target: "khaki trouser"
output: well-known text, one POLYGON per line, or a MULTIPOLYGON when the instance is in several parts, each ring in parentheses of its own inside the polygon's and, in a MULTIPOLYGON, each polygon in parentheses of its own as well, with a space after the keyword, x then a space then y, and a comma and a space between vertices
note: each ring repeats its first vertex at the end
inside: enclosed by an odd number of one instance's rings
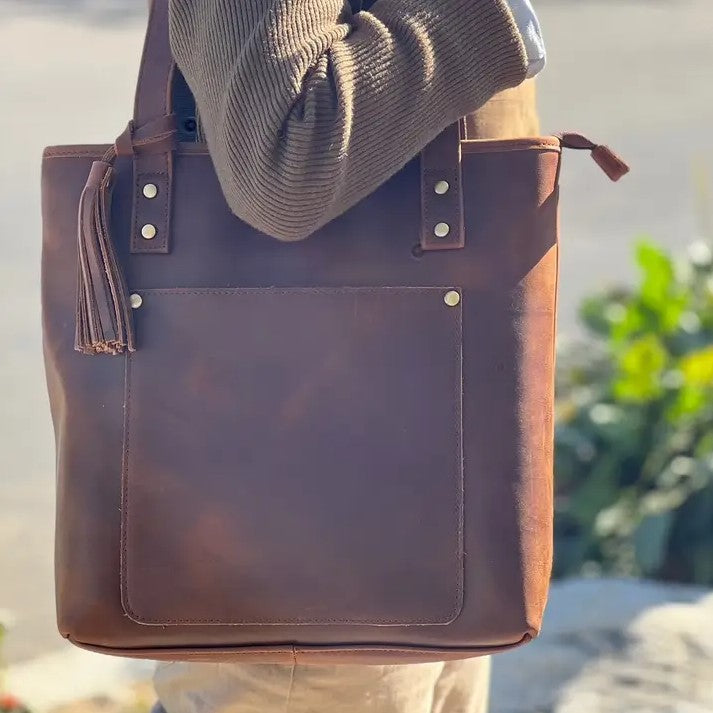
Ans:
POLYGON ((346 665, 342 666, 247 664, 174 664, 160 665, 155 676, 156 690, 167 713, 485 713, 487 706, 490 660, 482 658, 455 662, 400 665, 346 665))
MULTIPOLYGON (((455 662, 377 666, 348 666, 184 663, 159 664, 155 676, 155 686, 166 713, 487 713, 490 665, 488 657, 455 662)), ((528 82, 521 86, 498 95, 467 120, 468 138, 508 138, 539 135, 539 125, 535 103, 534 83, 528 82)))

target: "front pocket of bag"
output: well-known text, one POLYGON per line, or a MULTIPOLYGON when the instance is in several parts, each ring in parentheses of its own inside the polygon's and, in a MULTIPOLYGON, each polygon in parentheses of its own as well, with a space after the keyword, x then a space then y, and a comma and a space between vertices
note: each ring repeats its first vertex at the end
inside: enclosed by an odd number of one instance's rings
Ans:
POLYGON ((121 600, 128 616, 139 623, 161 625, 214 624, 356 624, 389 625, 444 624, 458 617, 463 597, 462 348, 462 304, 450 307, 444 299, 447 288, 185 289, 142 291, 143 305, 135 314, 140 350, 127 357, 122 512, 121 600))

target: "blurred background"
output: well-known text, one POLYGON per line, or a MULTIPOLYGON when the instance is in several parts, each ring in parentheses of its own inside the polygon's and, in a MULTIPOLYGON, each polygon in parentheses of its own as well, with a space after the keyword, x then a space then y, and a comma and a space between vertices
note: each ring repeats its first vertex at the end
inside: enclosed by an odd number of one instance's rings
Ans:
MULTIPOLYGON (((494 713, 594 711, 713 711, 713 449, 713 5, 710 0, 535 0, 551 58, 539 84, 543 131, 580 130, 616 149, 632 166, 632 173, 616 186, 606 181, 584 153, 568 152, 562 179, 562 263, 558 385, 556 581, 542 638, 532 645, 496 660, 493 699, 494 713)), ((33 711, 141 713, 150 705, 150 665, 100 657, 66 647, 55 630, 52 569, 54 451, 41 359, 39 291, 40 225, 39 176, 41 149, 50 143, 110 143, 129 119, 145 21, 144 0, 0 0, 0 97, 5 144, 0 169, 1 304, 0 315, 0 624, 4 627, 2 692, 6 709, 22 700, 33 711)))

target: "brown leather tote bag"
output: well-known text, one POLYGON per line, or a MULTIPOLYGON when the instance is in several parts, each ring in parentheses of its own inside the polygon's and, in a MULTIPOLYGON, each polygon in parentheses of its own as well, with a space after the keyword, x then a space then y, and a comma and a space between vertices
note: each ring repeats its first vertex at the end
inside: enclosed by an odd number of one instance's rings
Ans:
MULTIPOLYGON (((229 212, 204 144, 180 141, 172 105, 175 70, 168 45, 167 0, 154 1, 133 120, 114 146, 48 147, 43 158, 43 325, 47 378, 58 451, 56 578, 59 630, 74 644, 100 652, 155 659, 338 662, 413 662, 471 657, 517 646, 538 634, 546 600, 552 553, 553 368, 558 264, 557 224, 561 137, 489 141, 469 140, 453 125, 377 192, 303 242, 284 244, 258 233, 229 212)), ((590 150, 613 179, 626 169, 607 149, 570 134, 563 143, 590 150)))

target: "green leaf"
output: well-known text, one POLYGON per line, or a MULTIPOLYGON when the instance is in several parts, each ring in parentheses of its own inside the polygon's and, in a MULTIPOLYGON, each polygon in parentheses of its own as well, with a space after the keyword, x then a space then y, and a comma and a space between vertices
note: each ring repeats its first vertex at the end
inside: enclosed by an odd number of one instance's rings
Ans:
POLYGON ((649 307, 655 309, 662 307, 666 302, 670 294, 674 279, 674 271, 672 261, 664 251, 650 242, 645 240, 638 243, 636 249, 636 258, 643 277, 640 289, 642 300, 649 307))
POLYGON ((646 324, 646 318, 639 304, 634 303, 627 305, 622 319, 612 326, 611 331, 612 340, 616 343, 621 343, 640 334, 645 330, 646 324))
POLYGON ((678 368, 682 373, 688 386, 701 387, 713 386, 713 345, 692 352, 681 358, 678 368))
POLYGON ((666 334, 673 333, 679 329, 681 317, 690 301, 691 296, 686 288, 681 284, 677 284, 673 262, 666 252, 648 241, 640 241, 636 249, 637 261, 642 273, 642 279, 637 300, 639 313, 637 319, 647 321, 649 330, 654 329, 666 334))
POLYGON ((710 396, 707 391, 696 387, 686 386, 678 392, 676 397, 667 410, 667 417, 673 423, 683 422, 701 413, 708 403, 710 396))
POLYGON ((614 385, 614 392, 618 399, 635 403, 641 403, 657 397, 663 392, 662 376, 669 359, 668 351, 657 336, 650 334, 636 340, 622 350, 618 357, 618 367, 619 373, 614 385))

